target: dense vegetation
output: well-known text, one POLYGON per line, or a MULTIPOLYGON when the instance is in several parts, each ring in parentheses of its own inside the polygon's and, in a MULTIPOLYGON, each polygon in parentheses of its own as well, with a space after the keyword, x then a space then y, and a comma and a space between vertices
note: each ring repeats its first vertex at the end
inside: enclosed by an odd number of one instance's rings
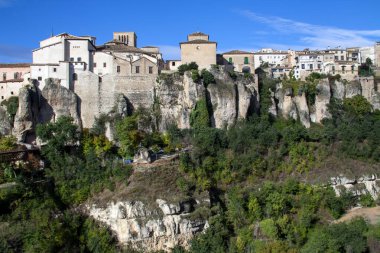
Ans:
MULTIPOLYGON (((183 193, 209 191, 211 200, 210 207, 201 217, 209 219, 210 227, 206 232, 195 237, 188 252, 364 252, 380 250, 380 226, 371 225, 362 219, 356 219, 346 223, 332 223, 350 208, 359 205, 372 207, 379 202, 368 194, 359 197, 343 190, 338 198, 333 189, 317 182, 311 184, 305 181, 305 175, 318 175, 320 169, 329 165, 329 160, 348 161, 359 161, 366 164, 378 164, 380 160, 380 112, 374 110, 365 98, 358 96, 341 101, 332 99, 329 108, 332 118, 324 120, 323 125, 313 125, 308 130, 298 121, 275 118, 267 112, 271 104, 270 91, 275 89, 277 80, 268 79, 262 71, 260 76, 260 111, 252 114, 247 120, 237 122, 233 127, 222 129, 211 128, 211 109, 206 96, 198 101, 190 116, 191 129, 181 130, 172 124, 166 133, 157 132, 154 112, 140 108, 129 116, 113 118, 118 146, 108 140, 105 136, 105 123, 111 119, 104 115, 98 118, 92 129, 80 132, 70 117, 61 117, 56 122, 37 126, 36 134, 44 144, 41 152, 45 162, 45 170, 40 170, 21 163, 1 164, 0 183, 6 186, 0 188, 0 252, 123 252, 108 229, 77 211, 87 199, 105 189, 114 190, 116 185, 126 183, 132 171, 131 167, 124 164, 122 158, 130 160, 140 147, 145 147, 157 152, 162 149, 168 153, 187 148, 180 156, 178 168, 183 176, 176 181, 183 193)), ((310 107, 315 103, 317 81, 324 77, 314 73, 304 82, 299 82, 290 77, 284 81, 285 88, 291 88, 294 93, 305 92, 310 107)), ((215 77, 208 71, 198 71, 198 66, 190 64, 179 67, 180 74, 191 70, 193 78, 206 84, 215 83, 215 77)), ((4 136, 0 141, 0 150, 9 150, 15 147, 15 140, 4 136)), ((177 247, 172 252, 187 252, 183 248, 177 247)))

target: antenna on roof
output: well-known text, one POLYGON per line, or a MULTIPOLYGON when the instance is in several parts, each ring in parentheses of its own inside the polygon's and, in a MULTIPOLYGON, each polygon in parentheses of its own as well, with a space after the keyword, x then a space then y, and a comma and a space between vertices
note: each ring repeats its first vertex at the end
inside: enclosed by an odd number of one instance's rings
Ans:
POLYGON ((54 33, 53 26, 51 32, 51 37, 54 37, 54 33))

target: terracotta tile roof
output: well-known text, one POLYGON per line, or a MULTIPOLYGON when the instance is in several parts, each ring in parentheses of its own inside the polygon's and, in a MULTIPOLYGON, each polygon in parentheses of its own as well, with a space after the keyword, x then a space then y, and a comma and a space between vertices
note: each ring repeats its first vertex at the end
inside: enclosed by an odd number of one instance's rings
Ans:
POLYGON ((218 44, 215 42, 204 40, 190 40, 192 41, 182 42, 179 44, 218 44))
POLYGON ((10 68, 25 67, 30 67, 31 65, 31 63, 18 63, 10 64, 0 63, 0 68, 10 68))
POLYGON ((235 55, 244 54, 253 54, 255 53, 245 51, 237 50, 231 50, 233 51, 226 52, 221 55, 230 54, 237 54, 235 55))

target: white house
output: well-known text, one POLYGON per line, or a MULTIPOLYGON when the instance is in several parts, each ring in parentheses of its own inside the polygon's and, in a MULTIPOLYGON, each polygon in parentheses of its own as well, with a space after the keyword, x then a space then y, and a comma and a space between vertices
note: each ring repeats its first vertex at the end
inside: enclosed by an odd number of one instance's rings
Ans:
POLYGON ((40 48, 33 50, 33 63, 31 66, 31 79, 36 79, 41 90, 45 84, 44 80, 48 78, 56 78, 61 80, 61 85, 67 88, 72 88, 77 78, 77 73, 81 71, 93 71, 93 59, 96 48, 95 45, 95 38, 90 36, 75 36, 65 33, 63 33, 40 42, 40 48))

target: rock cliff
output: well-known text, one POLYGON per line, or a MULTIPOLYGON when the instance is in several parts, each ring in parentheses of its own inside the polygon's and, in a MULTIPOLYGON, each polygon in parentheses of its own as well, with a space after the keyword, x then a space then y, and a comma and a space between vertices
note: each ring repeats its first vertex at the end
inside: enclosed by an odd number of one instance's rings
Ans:
POLYGON ((311 122, 316 123, 321 123, 324 118, 329 118, 331 116, 328 110, 328 106, 332 98, 343 100, 345 98, 351 98, 357 95, 361 95, 367 99, 372 105, 374 109, 380 109, 380 94, 377 89, 374 79, 371 77, 366 78, 358 78, 349 82, 345 81, 324 79, 319 80, 316 86, 315 102, 311 105, 308 104, 305 93, 301 89, 296 95, 290 87, 283 88, 282 82, 276 85, 276 90, 272 92, 271 98, 272 102, 269 112, 275 116, 279 116, 289 119, 287 118, 299 119, 304 126, 310 127, 311 122))
POLYGON ((89 215, 95 219, 108 225, 113 232, 117 235, 119 242, 125 246, 132 246, 133 248, 154 251, 163 250, 168 251, 178 245, 187 248, 189 247, 189 243, 195 234, 201 232, 209 226, 206 220, 193 220, 189 218, 188 210, 179 204, 170 204, 161 199, 156 199, 157 208, 150 208, 140 201, 121 201, 114 203, 110 203, 105 207, 97 207, 96 205, 88 206, 89 215))
POLYGON ((200 233, 208 228, 207 218, 210 211, 210 198, 208 192, 198 193, 184 192, 178 187, 177 180, 183 176, 178 169, 178 163, 173 166, 170 161, 166 165, 162 165, 158 167, 153 167, 150 165, 135 165, 135 170, 125 186, 125 183, 118 185, 113 192, 107 190, 95 196, 83 205, 83 210, 86 214, 103 223, 111 229, 117 237, 120 244, 134 248, 144 252, 164 250, 168 252, 177 245, 188 248, 191 240, 195 234, 200 233))

